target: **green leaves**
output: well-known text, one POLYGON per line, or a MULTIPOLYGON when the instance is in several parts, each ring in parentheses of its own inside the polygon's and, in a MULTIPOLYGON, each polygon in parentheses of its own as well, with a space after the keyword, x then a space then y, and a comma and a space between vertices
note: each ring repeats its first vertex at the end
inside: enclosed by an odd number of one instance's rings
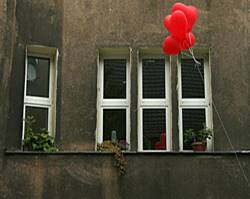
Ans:
POLYGON ((213 132, 212 129, 210 129, 206 127, 204 127, 204 128, 198 131, 194 131, 193 129, 187 129, 184 133, 184 143, 189 144, 187 143, 198 142, 206 142, 207 139, 211 139, 212 137, 213 132))
POLYGON ((23 142, 23 147, 28 150, 31 151, 40 151, 51 152, 58 151, 58 150, 55 145, 53 137, 49 135, 49 133, 46 129, 42 129, 38 132, 33 132, 32 126, 35 122, 34 118, 32 116, 28 116, 25 122, 25 136, 23 142))

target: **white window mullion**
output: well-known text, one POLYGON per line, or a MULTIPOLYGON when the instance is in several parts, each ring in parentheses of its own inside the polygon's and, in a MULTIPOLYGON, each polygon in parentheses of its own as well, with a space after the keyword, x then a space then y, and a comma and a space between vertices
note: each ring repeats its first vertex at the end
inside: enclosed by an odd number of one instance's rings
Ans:
POLYGON ((22 140, 24 140, 25 128, 25 115, 26 111, 26 107, 25 104, 23 108, 23 112, 22 125, 22 140))
POLYGON ((131 148, 130 139, 130 109, 128 106, 126 109, 126 141, 129 145, 128 146, 128 150, 132 149, 131 148))
POLYGON ((52 104, 51 100, 48 98, 35 97, 31 96, 27 96, 26 98, 25 96, 24 103, 27 104, 32 104, 37 105, 35 104, 42 105, 51 106, 52 104))
POLYGON ((164 107, 168 107, 167 101, 164 99, 153 99, 155 100, 149 99, 142 99, 140 103, 140 106, 149 107, 147 106, 151 107, 158 106, 164 107))
POLYGON ((179 112, 178 116, 179 115, 178 121, 179 129, 179 150, 182 151, 183 151, 183 121, 182 117, 183 119, 182 112, 182 108, 179 108, 178 114, 179 112))
POLYGON ((53 131, 53 127, 52 112, 52 108, 50 107, 48 107, 48 129, 49 135, 55 135, 55 132, 53 131))
POLYGON ((103 107, 115 107, 113 106, 118 107, 122 107, 126 108, 124 107, 129 107, 130 105, 128 101, 129 100, 123 99, 117 99, 113 100, 109 99, 104 99, 103 101, 102 99, 100 106, 103 107))
POLYGON ((138 110, 138 151, 143 151, 143 112, 142 114, 143 109, 141 106, 138 110))
MULTIPOLYGON (((213 128, 212 120, 211 109, 209 105, 206 109, 206 126, 211 129, 213 128)), ((213 151, 214 149, 213 140, 214 142, 213 138, 211 139, 207 139, 207 150, 209 151, 213 151)))
POLYGON ((171 151, 172 149, 172 120, 170 116, 171 114, 171 108, 167 107, 166 110, 166 122, 167 120, 166 125, 166 146, 167 151, 171 151))

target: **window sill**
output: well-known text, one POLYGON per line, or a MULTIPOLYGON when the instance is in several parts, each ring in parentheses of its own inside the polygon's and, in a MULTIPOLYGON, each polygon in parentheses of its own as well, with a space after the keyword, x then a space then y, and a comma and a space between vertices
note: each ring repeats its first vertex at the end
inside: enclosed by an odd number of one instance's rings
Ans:
MULTIPOLYGON (((222 151, 206 152, 202 152, 184 151, 180 151, 182 152, 176 151, 168 151, 158 152, 160 151, 154 152, 152 151, 148 152, 128 151, 124 152, 125 155, 205 155, 203 156, 210 155, 216 156, 223 155, 236 155, 234 154, 241 155, 250 155, 250 150, 242 150, 240 151, 222 151)), ((113 154, 112 152, 108 152, 88 151, 63 151, 53 152, 33 151, 29 151, 7 150, 3 152, 6 155, 101 155, 99 154, 106 155, 113 154)))

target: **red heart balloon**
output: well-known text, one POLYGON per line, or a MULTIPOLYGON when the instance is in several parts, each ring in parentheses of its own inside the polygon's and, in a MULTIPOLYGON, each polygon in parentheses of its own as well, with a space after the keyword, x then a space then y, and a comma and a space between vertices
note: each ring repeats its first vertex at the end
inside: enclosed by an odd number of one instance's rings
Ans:
POLYGON ((198 11, 196 7, 192 6, 188 6, 187 13, 188 11, 188 18, 187 16, 188 20, 188 31, 192 31, 193 26, 195 23, 198 17, 198 11))
POLYGON ((195 43, 196 39, 193 33, 192 32, 188 32, 190 33, 187 33, 185 38, 180 44, 181 50, 184 50, 192 47, 195 43))
POLYGON ((170 19, 172 15, 167 15, 164 19, 164 25, 166 29, 170 32, 171 28, 170 21, 170 19))
POLYGON ((179 42, 172 37, 173 36, 168 36, 163 43, 163 50, 165 54, 174 55, 175 55, 179 54, 180 50, 181 50, 179 42))
POLYGON ((174 12, 172 13, 174 14, 166 16, 164 20, 164 24, 165 26, 168 30, 173 36, 175 38, 179 40, 183 40, 185 37, 187 31, 188 25, 187 19, 186 16, 183 11, 178 10, 174 12))
POLYGON ((175 3, 177 4, 174 4, 172 8, 172 12, 174 12, 178 10, 179 10, 185 13, 188 23, 188 30, 186 31, 191 32, 192 30, 192 28, 196 21, 198 17, 198 11, 196 7, 192 6, 186 6, 185 4, 179 3, 175 3))
POLYGON ((185 14, 186 8, 187 6, 185 4, 181 3, 175 3, 172 7, 172 12, 177 11, 175 10, 180 10, 184 12, 185 14))

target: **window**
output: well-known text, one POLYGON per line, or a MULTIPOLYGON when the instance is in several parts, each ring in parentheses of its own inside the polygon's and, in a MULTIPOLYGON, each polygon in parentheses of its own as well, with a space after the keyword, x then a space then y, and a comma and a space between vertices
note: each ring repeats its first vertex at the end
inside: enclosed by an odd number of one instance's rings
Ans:
POLYGON ((100 57, 98 61, 99 64, 98 69, 98 94, 97 92, 98 100, 97 109, 98 113, 97 120, 97 142, 100 143, 109 140, 121 142, 125 142, 129 143, 130 139, 130 56, 130 49, 101 49, 99 53, 100 57))
MULTIPOLYGON (((202 64, 199 66, 196 65, 192 58, 182 57, 179 59, 178 68, 178 76, 179 114, 179 136, 180 150, 191 150, 191 143, 183 143, 183 135, 187 129, 192 129, 197 131, 205 127, 212 128, 211 99, 210 73, 210 70, 208 61, 208 57, 206 53, 198 55, 198 61, 202 64)), ((212 150, 212 141, 208 139, 207 148, 208 150, 212 150)))
MULTIPOLYGON (((197 57, 202 66, 195 66, 193 59, 184 56, 179 58, 178 63, 178 77, 177 75, 178 85, 171 85, 171 78, 170 57, 162 54, 161 49, 153 48, 149 49, 141 49, 138 54, 138 68, 137 72, 138 78, 138 96, 131 96, 137 103, 137 120, 138 143, 138 151, 149 152, 153 151, 160 152, 172 150, 172 145, 174 141, 172 140, 172 109, 178 110, 179 138, 179 147, 180 151, 187 150, 191 150, 191 143, 183 143, 183 135, 186 130, 191 128, 198 131, 204 127, 212 128, 211 92, 210 79, 210 71, 207 53, 201 52, 197 57), (178 93, 178 106, 172 107, 171 98, 171 87, 177 87, 178 93)), ((131 110, 130 99, 130 80, 131 60, 130 56, 131 52, 129 49, 100 49, 98 60, 99 66, 98 65, 97 113, 97 122, 96 139, 98 144, 108 140, 126 141, 129 144, 130 138, 130 108, 131 110)), ((208 140, 207 144, 208 150, 212 150, 212 140, 208 140)), ((137 121, 132 121, 134 125, 137 121)))
POLYGON ((36 122, 33 125, 33 130, 38 133, 40 129, 44 128, 49 131, 50 135, 54 135, 55 131, 55 117, 56 95, 56 71, 57 63, 58 51, 54 48, 39 46, 27 46, 26 50, 25 69, 24 97, 23 116, 23 124, 22 139, 24 139, 25 127, 25 120, 28 116, 32 116, 36 122))
POLYGON ((161 50, 155 49, 150 50, 141 50, 140 55, 139 61, 138 76, 138 145, 139 151, 166 151, 171 149, 171 137, 170 96, 170 71, 169 58, 161 54, 161 50))

